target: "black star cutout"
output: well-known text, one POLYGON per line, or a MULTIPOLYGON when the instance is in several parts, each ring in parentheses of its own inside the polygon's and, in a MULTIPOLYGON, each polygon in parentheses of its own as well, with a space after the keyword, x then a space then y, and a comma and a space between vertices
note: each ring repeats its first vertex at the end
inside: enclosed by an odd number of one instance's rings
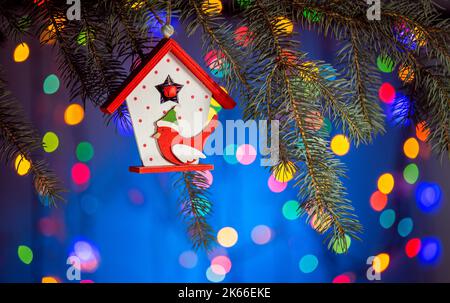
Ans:
POLYGON ((155 86, 155 88, 159 91, 161 95, 160 102, 162 104, 168 101, 172 101, 178 103, 178 94, 181 89, 184 86, 177 83, 174 83, 170 76, 171 75, 168 75, 164 83, 155 86))

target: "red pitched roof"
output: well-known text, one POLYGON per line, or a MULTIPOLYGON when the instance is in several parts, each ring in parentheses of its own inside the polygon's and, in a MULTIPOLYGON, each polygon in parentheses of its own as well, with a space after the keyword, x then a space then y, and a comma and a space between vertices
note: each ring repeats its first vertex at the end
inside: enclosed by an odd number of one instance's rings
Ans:
POLYGON ((108 101, 101 106, 101 110, 106 113, 111 114, 120 106, 135 88, 148 74, 156 65, 169 51, 183 63, 206 87, 212 93, 212 97, 225 109, 232 109, 236 104, 233 100, 208 74, 182 49, 178 43, 171 39, 162 39, 149 55, 147 59, 137 67, 127 79, 117 93, 111 96, 108 101))

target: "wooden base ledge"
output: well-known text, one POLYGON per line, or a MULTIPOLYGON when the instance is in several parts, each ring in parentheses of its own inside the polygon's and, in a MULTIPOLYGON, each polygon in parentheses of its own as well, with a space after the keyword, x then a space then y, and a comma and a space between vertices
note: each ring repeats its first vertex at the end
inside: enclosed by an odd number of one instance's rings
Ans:
POLYGON ((175 172, 198 171, 213 170, 214 166, 210 164, 193 164, 189 165, 182 165, 160 166, 147 167, 143 166, 133 166, 129 167, 129 171, 132 172, 140 174, 155 173, 175 172))

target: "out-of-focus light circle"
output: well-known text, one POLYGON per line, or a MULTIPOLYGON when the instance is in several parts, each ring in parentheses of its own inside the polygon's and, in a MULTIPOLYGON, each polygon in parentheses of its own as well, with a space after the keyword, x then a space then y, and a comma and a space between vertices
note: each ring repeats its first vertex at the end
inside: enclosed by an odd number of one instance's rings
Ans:
POLYGON ((48 236, 53 236, 57 233, 58 229, 58 225, 55 219, 53 219, 49 217, 45 217, 40 219, 38 224, 40 232, 45 236, 50 237, 48 236))
POLYGON ((418 156, 419 152, 419 144, 416 138, 410 138, 406 140, 403 146, 403 150, 407 158, 414 159, 418 156))
POLYGON ((224 150, 224 154, 223 156, 225 161, 229 164, 237 164, 238 162, 236 155, 237 146, 233 144, 229 144, 231 145, 226 146, 224 150))
POLYGON ((72 126, 81 123, 84 118, 84 110, 82 106, 78 104, 72 104, 67 107, 65 111, 64 116, 65 123, 72 126))
POLYGON ((386 207, 388 200, 388 199, 387 195, 384 194, 377 190, 371 195, 370 200, 370 204, 373 210, 377 211, 381 211, 386 207))
MULTIPOLYGON (((230 272, 232 265, 232 263, 229 257, 221 255, 222 256, 217 256, 212 259, 211 264, 212 265, 219 265, 222 267, 226 274, 230 272)), ((216 267, 212 267, 213 272, 214 271, 221 268, 216 267)), ((218 271, 220 272, 214 272, 217 274, 224 274, 222 270, 218 271)))
POLYGON ((224 247, 231 247, 235 245, 238 240, 238 234, 236 230, 234 228, 230 227, 225 227, 221 229, 220 229, 217 235, 217 240, 220 245, 224 247))
POLYGON ((58 148, 59 144, 59 139, 57 135, 53 132, 47 132, 44 136, 42 140, 43 141, 44 151, 48 153, 52 153, 53 152, 58 148))
POLYGON ((204 13, 211 16, 214 15, 220 14, 223 8, 222 2, 219 0, 204 0, 202 3, 201 8, 203 12, 204 13))
POLYGON ((333 279, 332 283, 337 284, 341 284, 352 283, 352 280, 350 276, 344 273, 337 276, 333 279))
POLYGON ((188 269, 192 269, 193 268, 197 265, 198 259, 197 254, 193 251, 189 250, 181 253, 179 257, 179 264, 183 267, 188 269))
POLYGON ((200 184, 197 184, 199 187, 204 188, 208 188, 212 185, 213 181, 213 176, 211 172, 207 170, 208 171, 199 171, 199 174, 203 176, 206 182, 202 183, 198 182, 200 184))
POLYGON ((394 101, 396 93, 395 88, 389 83, 383 83, 380 88, 379 91, 379 97, 381 101, 385 103, 390 104, 394 101))
POLYGON ((442 247, 441 242, 438 238, 434 237, 426 237, 421 240, 421 248, 419 254, 419 259, 422 263, 427 264, 431 264, 429 265, 435 264, 438 262, 441 254, 442 247))
POLYGON ((242 27, 237 28, 234 33, 234 37, 236 44, 243 47, 247 47, 250 41, 251 35, 250 35, 248 27, 244 26, 240 26, 242 27))
POLYGON ((385 271, 388 267, 390 263, 390 256, 386 253, 381 253, 377 255, 372 262, 372 267, 376 273, 381 273, 385 271))
POLYGON ((25 264, 27 264, 27 265, 31 263, 33 259, 33 252, 30 247, 29 247, 25 245, 21 245, 18 247, 18 251, 17 251, 19 259, 25 264))
POLYGON ((441 189, 439 185, 435 183, 425 182, 420 182, 416 189, 416 203, 419 209, 424 212, 435 212, 440 208, 441 204, 442 193, 441 189))
POLYGON ((252 145, 248 144, 242 144, 237 148, 236 153, 236 157, 239 162, 240 163, 244 165, 249 165, 255 161, 256 157, 256 151, 254 147, 252 145))
POLYGON ((395 64, 393 60, 388 56, 384 55, 379 55, 377 58, 377 65, 379 70, 384 73, 390 73, 394 70, 395 66, 395 64))
POLYGON ((81 142, 77 145, 76 149, 76 153, 77 159, 81 162, 87 162, 91 160, 93 158, 94 154, 94 149, 91 143, 87 142, 81 142))
POLYGON ((87 195, 83 195, 80 201, 80 206, 81 208, 86 214, 91 215, 92 215, 97 211, 99 203, 98 199, 96 197, 92 195, 86 194, 87 195))
POLYGON ((286 182, 280 182, 275 179, 273 175, 270 175, 268 181, 268 186, 271 191, 275 193, 279 193, 285 190, 287 186, 288 183, 286 182))
POLYGON ((408 218, 403 218, 399 223, 397 227, 398 232, 401 237, 406 237, 412 232, 414 225, 413 221, 411 218, 407 217, 408 218))
POLYGON ((414 70, 409 66, 403 66, 403 65, 399 67, 398 76, 400 80, 407 84, 413 81, 415 76, 414 70))
POLYGON ((302 272, 307 274, 312 272, 315 271, 318 266, 319 262, 316 256, 311 254, 310 254, 302 257, 299 262, 299 267, 302 272))
POLYGON ((128 191, 128 196, 131 202, 136 205, 140 205, 144 203, 145 202, 145 198, 143 193, 139 189, 133 188, 128 191))
POLYGON ((293 179, 294 175, 295 175, 296 169, 295 165, 291 162, 286 162, 288 163, 283 163, 279 164, 276 170, 273 175, 278 182, 287 182, 293 179))
POLYGON ((46 277, 42 277, 41 282, 44 283, 60 283, 58 279, 54 277, 50 276, 44 276, 46 277))
POLYGON ((79 258, 80 264, 80 270, 84 272, 88 272, 92 273, 98 268, 100 261, 100 256, 97 248, 93 244, 86 241, 77 241, 73 247, 73 255, 79 258))
POLYGON ((82 185, 88 183, 91 175, 89 167, 86 164, 82 163, 76 163, 72 168, 71 172, 72 174, 72 181, 77 185, 82 185))
POLYGON ((385 209, 381 214, 379 220, 381 226, 386 229, 390 228, 394 223, 395 221, 396 215, 394 210, 390 209, 385 209))
POLYGON ((347 252, 350 248, 351 244, 351 240, 350 236, 346 235, 345 236, 346 246, 347 250, 343 245, 343 244, 337 241, 333 244, 333 251, 338 254, 341 254, 347 252))
POLYGON ((211 282, 216 283, 220 282, 224 280, 226 275, 225 270, 222 266, 215 264, 216 265, 212 265, 207 269, 206 274, 207 279, 211 282))
POLYGON ((252 241, 256 244, 261 245, 267 244, 271 239, 272 235, 272 231, 271 230, 268 226, 264 225, 257 225, 252 229, 251 234, 252 241))
POLYGON ((31 162, 24 157, 24 156, 19 154, 17 157, 16 157, 14 166, 16 171, 19 176, 24 176, 28 174, 31 168, 31 162))
POLYGON ((54 74, 50 74, 45 78, 43 86, 44 93, 50 95, 55 93, 59 90, 60 84, 59 78, 54 74))
POLYGON ((418 167, 415 163, 411 163, 407 165, 403 171, 403 176, 405 180, 408 184, 415 184, 417 181, 419 177, 419 171, 418 167))
POLYGON ((249 7, 252 3, 255 0, 237 0, 237 4, 241 7, 239 8, 245 9, 249 7))
POLYGON ((394 183, 395 184, 393 175, 389 173, 382 174, 379 178, 377 183, 378 189, 381 193, 386 194, 386 195, 391 193, 394 187, 394 183))
POLYGON ((319 12, 316 12, 318 11, 313 9, 307 8, 306 7, 303 11, 303 16, 310 21, 314 23, 315 23, 319 22, 322 18, 323 14, 319 12))
POLYGON ((293 200, 292 200, 285 202, 282 208, 282 213, 284 217, 288 220, 295 220, 299 218, 299 212, 298 210, 300 205, 297 201, 293 200))
POLYGON ((286 35, 292 34, 292 33, 294 29, 294 25, 291 20, 285 17, 276 17, 274 22, 276 31, 277 31, 286 35))
POLYGON ((421 122, 416 125, 416 137, 421 141, 425 143, 428 137, 430 132, 428 128, 426 126, 425 122, 421 122))
POLYGON ((343 156, 347 154, 349 151, 350 147, 350 143, 348 139, 345 135, 341 134, 337 134, 339 135, 334 136, 331 142, 331 149, 335 154, 339 156, 343 156))
POLYGON ((26 61, 28 59, 30 52, 30 51, 29 47, 27 43, 24 42, 17 45, 14 51, 13 57, 15 62, 19 63, 22 62, 26 61))
POLYGON ((416 256, 417 256, 420 251, 421 247, 421 240, 418 238, 413 238, 408 241, 405 247, 405 252, 408 258, 412 258, 416 256))

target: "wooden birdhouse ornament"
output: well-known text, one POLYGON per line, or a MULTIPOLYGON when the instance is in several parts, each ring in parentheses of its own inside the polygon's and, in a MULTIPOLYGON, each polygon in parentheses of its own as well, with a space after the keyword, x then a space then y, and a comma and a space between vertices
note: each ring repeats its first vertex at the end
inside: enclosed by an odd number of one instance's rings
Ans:
POLYGON ((217 115, 209 115, 212 97, 225 109, 232 109, 235 105, 234 101, 175 41, 169 38, 164 38, 132 73, 121 88, 101 107, 102 111, 108 114, 112 114, 126 101, 143 166, 130 166, 129 171, 139 173, 150 173, 201 170, 210 170, 214 167, 209 164, 199 164, 200 159, 204 159, 203 148, 205 142, 215 129, 218 123, 217 115))

